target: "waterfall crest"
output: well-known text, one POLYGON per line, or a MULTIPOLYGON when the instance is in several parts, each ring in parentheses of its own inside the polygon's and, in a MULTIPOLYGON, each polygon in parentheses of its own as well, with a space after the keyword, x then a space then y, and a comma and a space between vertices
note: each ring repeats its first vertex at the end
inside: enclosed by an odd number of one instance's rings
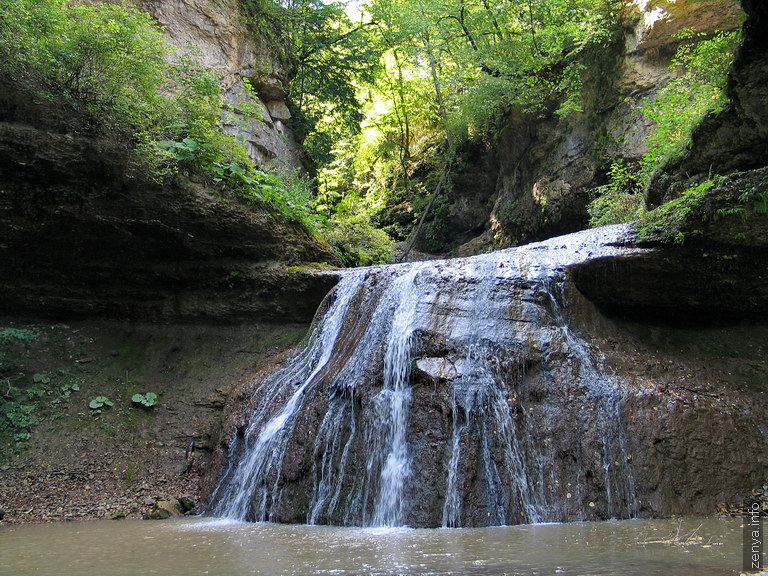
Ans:
POLYGON ((630 457, 625 450, 621 403, 622 382, 605 372, 586 341, 571 327, 567 285, 569 265, 633 249, 620 246, 624 227, 611 227, 477 257, 359 269, 344 273, 318 314, 304 348, 284 367, 255 384, 247 409, 247 421, 231 434, 227 464, 211 502, 212 515, 236 519, 374 526, 474 526, 633 516, 638 512, 630 457))

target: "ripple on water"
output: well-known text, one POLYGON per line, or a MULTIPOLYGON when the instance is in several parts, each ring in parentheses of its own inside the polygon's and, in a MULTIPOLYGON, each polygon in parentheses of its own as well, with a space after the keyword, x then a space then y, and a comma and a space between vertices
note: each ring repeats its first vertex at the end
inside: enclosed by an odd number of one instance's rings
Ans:
POLYGON ((741 531, 738 519, 643 520, 470 529, 371 529, 242 523, 207 519, 183 519, 163 522, 115 521, 1 527, 0 532, 0 575, 24 576, 46 574, 61 576, 135 576, 139 574, 166 576, 267 576, 363 576, 482 576, 577 574, 601 576, 712 576, 737 574, 741 566, 741 531))

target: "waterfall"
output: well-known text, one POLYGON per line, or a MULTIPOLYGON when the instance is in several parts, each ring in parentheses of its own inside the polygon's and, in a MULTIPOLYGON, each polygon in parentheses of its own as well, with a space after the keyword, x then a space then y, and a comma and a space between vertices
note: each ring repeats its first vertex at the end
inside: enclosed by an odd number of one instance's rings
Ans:
POLYGON ((555 286, 547 282, 547 291, 552 303, 552 309, 564 339, 579 362, 580 374, 588 389, 587 398, 598 407, 597 427, 600 435, 607 507, 613 517, 628 516, 635 517, 640 507, 635 494, 633 471, 629 463, 631 459, 626 449, 624 427, 622 423, 620 394, 616 386, 604 369, 600 368, 586 342, 578 337, 569 326, 565 304, 565 294, 562 284, 555 286))
MULTIPOLYGON (((318 320, 305 348, 286 368, 275 373, 264 381, 260 388, 263 398, 251 414, 243 449, 243 457, 237 466, 229 467, 219 488, 223 489, 220 498, 216 492, 212 499, 218 503, 213 510, 214 515, 226 518, 239 519, 249 517, 249 509, 254 508, 253 520, 269 520, 274 495, 279 489, 277 482, 288 435, 295 421, 295 415, 300 408, 306 391, 315 381, 318 375, 327 365, 332 355, 349 302, 359 287, 362 280, 360 276, 352 276, 334 292, 334 300, 325 314, 318 320), (289 398, 275 415, 270 411, 285 397, 289 398)), ((233 448, 232 453, 241 452, 233 448)))
POLYGON ((211 500, 211 514, 227 518, 372 526, 467 526, 633 516, 637 508, 630 457, 625 449, 621 410, 621 383, 604 370, 585 339, 571 326, 566 291, 568 265, 630 249, 617 246, 622 229, 613 228, 471 258, 376 267, 345 272, 317 315, 305 346, 285 367, 254 383, 240 422, 231 434, 227 463, 211 500))

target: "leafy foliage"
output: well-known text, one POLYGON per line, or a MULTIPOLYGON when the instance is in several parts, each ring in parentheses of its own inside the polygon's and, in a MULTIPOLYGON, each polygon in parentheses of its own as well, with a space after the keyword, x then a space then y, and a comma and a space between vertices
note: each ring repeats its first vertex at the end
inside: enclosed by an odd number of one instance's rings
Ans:
POLYGON ((613 162, 609 170, 610 183, 599 187, 592 191, 595 197, 588 206, 588 212, 590 216, 590 226, 600 226, 624 222, 634 221, 644 214, 645 209, 641 183, 637 180, 638 174, 634 167, 620 159, 613 162))
POLYGON ((0 0, 0 53, 5 69, 22 81, 33 76, 44 79, 52 93, 62 94, 74 102, 90 109, 101 122, 131 129, 138 151, 160 178, 172 174, 185 164, 195 166, 226 187, 234 190, 247 202, 271 208, 285 219, 312 226, 309 203, 298 205, 289 185, 276 176, 267 174, 255 167, 241 143, 221 128, 224 109, 218 76, 188 58, 175 65, 169 63, 170 48, 151 17, 135 8, 109 3, 69 2, 65 0, 0 0))
MULTIPOLYGON (((425 201, 436 187, 427 182, 438 178, 464 142, 482 140, 511 108, 518 107, 533 113, 548 113, 553 110, 564 116, 581 111, 581 90, 585 62, 592 52, 601 53, 621 33, 617 24, 620 3, 612 0, 532 0, 520 3, 480 0, 372 0, 361 8, 355 25, 337 11, 324 8, 322 14, 336 20, 329 33, 324 26, 306 25, 310 37, 301 41, 311 58, 300 59, 299 74, 291 86, 296 102, 311 117, 306 144, 322 167, 319 173, 318 209, 331 218, 345 219, 345 197, 365 198, 366 206, 408 205, 413 211, 411 221, 419 221, 421 211, 443 205, 425 201), (356 100, 362 104, 360 130, 354 129, 360 115, 351 114, 356 100), (317 87, 304 91, 302 87, 314 86, 314 80, 326 82, 327 92, 317 87), (335 74, 341 62, 355 75, 335 74), (347 118, 349 129, 339 130, 341 116, 347 118), (371 73, 364 75, 358 72, 365 61, 371 73), (333 54, 334 64, 322 59, 333 54), (359 49, 362 39, 370 50, 359 49)), ((436 246, 442 225, 433 213, 426 227, 436 246)), ((377 212, 370 210, 367 215, 375 221, 377 212)))
POLYGON ((657 242, 682 244, 685 238, 682 230, 682 226, 690 212, 703 202, 708 192, 717 185, 718 179, 710 179, 694 185, 686 189, 680 197, 670 201, 644 214, 639 222, 638 231, 639 240, 657 242))
POLYGON ((326 234, 329 243, 336 251, 343 263, 348 266, 362 266, 391 261, 394 242, 384 231, 374 227, 365 215, 351 218, 331 221, 331 226, 326 234))
POLYGON ((648 152, 643 156, 641 167, 644 180, 648 181, 654 172, 671 160, 680 157, 688 146, 693 130, 706 113, 718 114, 726 100, 725 92, 727 73, 733 60, 733 53, 741 38, 741 32, 719 32, 707 40, 705 35, 688 29, 677 34, 683 41, 672 61, 672 68, 683 72, 659 91, 657 95, 645 103, 643 111, 647 118, 655 123, 655 129, 648 139, 648 152))
MULTIPOLYGON (((68 401, 72 393, 80 390, 80 380, 69 378, 63 370, 54 372, 38 372, 29 377, 11 379, 7 378, 0 382, 0 444, 10 447, 17 454, 26 448, 37 423, 37 414, 44 414, 48 410, 68 401)), ((37 334, 30 330, 19 330, 16 332, 37 334)))
POLYGON ((98 411, 105 408, 110 408, 114 406, 114 402, 105 396, 98 396, 90 400, 89 405, 88 405, 91 410, 98 411))
POLYGON ((682 243, 685 239, 680 227, 691 210, 700 203, 713 186, 713 179, 689 187, 680 197, 646 213, 640 190, 648 183, 655 172, 684 153, 690 143, 693 130, 707 113, 719 113, 725 103, 725 89, 728 70, 733 60, 733 53, 741 37, 739 32, 719 32, 710 38, 703 34, 685 29, 677 35, 683 41, 673 58, 672 67, 679 75, 660 90, 656 96, 646 101, 643 110, 646 117, 654 122, 655 128, 646 141, 648 148, 636 169, 622 162, 614 162, 609 172, 610 183, 593 191, 596 197, 589 205, 590 225, 595 226, 619 222, 639 220, 641 240, 682 243))
MULTIPOLYGON (((581 112, 586 66, 621 38, 620 0, 372 0, 354 9, 337 2, 317 0, 244 0, 251 26, 293 71, 288 90, 295 126, 318 170, 316 195, 311 181, 293 174, 270 173, 253 164, 242 144, 222 129, 222 122, 233 115, 222 102, 219 77, 189 58, 170 65, 171 50, 153 19, 139 10, 116 3, 57 0, 0 0, 0 55, 5 70, 21 80, 41 77, 49 89, 94 112, 105 125, 130 129, 138 151, 160 179, 192 166, 224 190, 234 190, 241 201, 272 210, 284 218, 325 234, 347 263, 362 264, 388 260, 392 241, 375 231, 374 221, 385 206, 401 205, 403 217, 391 229, 406 230, 431 208, 435 211, 425 227, 427 245, 442 246, 442 213, 449 213, 444 201, 428 202, 440 174, 453 162, 462 145, 483 140, 511 109, 567 117, 581 112)), ((645 114, 657 125, 636 177, 626 165, 613 164, 608 185, 598 189, 589 213, 594 224, 638 218, 643 210, 639 188, 656 170, 683 151, 699 118, 722 108, 725 76, 739 34, 721 32, 710 38, 685 30, 672 65, 683 73, 644 105, 645 114)), ((237 110, 258 119, 258 110, 237 110)))
POLYGON ((150 408, 156 405, 158 399, 158 395, 153 392, 148 392, 145 394, 134 394, 131 399, 133 403, 141 406, 146 408, 150 408))
POLYGON ((357 86, 374 81, 381 50, 376 38, 367 32, 372 23, 353 23, 347 15, 342 3, 335 2, 326 4, 317 0, 299 0, 289 4, 288 17, 283 21, 288 31, 296 75, 289 87, 289 97, 300 113, 306 135, 304 143, 310 157, 319 164, 326 164, 334 158, 333 146, 344 136, 356 133, 363 119, 357 86))
POLYGON ((136 9, 110 4, 67 3, 62 0, 0 0, 0 15, 4 24, 0 29, 0 42, 4 65, 17 75, 36 73, 46 80, 52 90, 66 95, 98 112, 107 111, 139 128, 146 128, 156 122, 168 104, 158 90, 168 82, 169 67, 165 59, 169 49, 150 17, 136 9))
POLYGON ((751 187, 743 191, 736 204, 720 208, 714 213, 713 218, 716 221, 726 217, 738 215, 741 219, 747 219, 751 213, 761 215, 768 214, 768 185, 764 182, 761 187, 751 187))
POLYGON ((39 333, 33 330, 28 329, 4 328, 0 330, 0 346, 12 346, 25 345, 32 342, 37 341, 39 337, 39 333))
POLYGON ((381 50, 375 38, 367 32, 373 22, 355 22, 348 16, 343 2, 324 2, 320 0, 290 0, 282 2, 267 0, 244 0, 250 16, 250 25, 259 37, 270 41, 272 47, 282 51, 281 56, 285 64, 293 69, 293 78, 289 86, 289 97, 294 117, 294 130, 303 142, 312 161, 318 164, 326 164, 334 158, 333 145, 343 136, 357 133, 362 116, 358 90, 359 84, 373 81, 378 68, 378 60, 381 50))

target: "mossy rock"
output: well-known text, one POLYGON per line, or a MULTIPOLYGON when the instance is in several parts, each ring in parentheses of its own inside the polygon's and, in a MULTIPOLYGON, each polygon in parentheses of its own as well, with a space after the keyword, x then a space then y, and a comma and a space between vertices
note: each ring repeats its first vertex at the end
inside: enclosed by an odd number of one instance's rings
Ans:
POLYGON ((157 505, 143 515, 143 520, 161 520, 168 519, 174 515, 168 510, 164 508, 159 508, 157 505))

